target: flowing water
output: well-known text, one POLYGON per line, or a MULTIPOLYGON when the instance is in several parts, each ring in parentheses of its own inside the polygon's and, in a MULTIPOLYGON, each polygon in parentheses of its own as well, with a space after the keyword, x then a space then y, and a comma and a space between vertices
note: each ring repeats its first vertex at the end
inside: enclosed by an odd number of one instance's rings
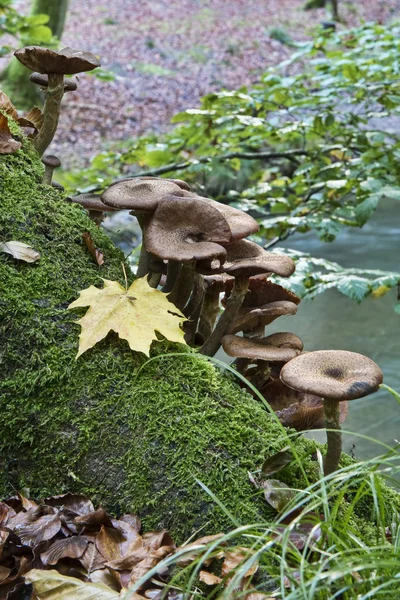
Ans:
MULTIPOLYGON (((382 298, 365 300, 359 305, 336 291, 330 290, 313 300, 301 302, 296 316, 280 318, 267 329, 269 333, 276 331, 291 331, 302 338, 306 350, 327 349, 343 349, 359 352, 368 356, 377 362, 383 370, 385 383, 400 392, 400 317, 393 310, 396 299, 396 289, 382 298)), ((292 248, 334 261, 344 266, 400 272, 400 208, 397 201, 384 200, 371 220, 363 229, 347 228, 332 245, 321 242, 312 234, 298 235, 291 237, 287 244, 292 248)), ((400 407, 389 393, 382 390, 371 396, 350 403, 348 418, 342 428, 355 434, 344 434, 344 450, 353 451, 358 458, 366 458, 383 452, 384 448, 373 439, 393 447, 396 439, 400 439, 400 407), (359 437, 358 433, 374 440, 359 437)), ((135 220, 124 213, 119 213, 106 221, 105 228, 126 253, 137 243, 136 236, 140 235, 135 220)), ((320 440, 324 439, 324 433, 315 433, 320 440)), ((232 360, 220 353, 219 357, 224 360, 232 360)))

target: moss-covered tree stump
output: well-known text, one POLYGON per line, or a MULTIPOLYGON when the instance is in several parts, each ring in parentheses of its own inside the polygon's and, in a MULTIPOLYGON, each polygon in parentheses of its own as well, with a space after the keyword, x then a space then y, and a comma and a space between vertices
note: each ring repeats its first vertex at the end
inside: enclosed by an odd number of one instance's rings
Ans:
MULTIPOLYGON (((0 157, 0 241, 18 240, 27 243, 41 253, 41 259, 31 265, 0 252, 0 410, 0 498, 27 487, 34 498, 74 490, 86 493, 113 512, 135 511, 142 516, 146 528, 167 527, 179 541, 197 530, 214 533, 232 525, 231 521, 200 485, 199 480, 212 491, 239 523, 257 522, 272 515, 261 495, 250 485, 247 471, 258 468, 266 456, 280 449, 286 442, 281 428, 263 406, 205 360, 182 347, 172 347, 164 342, 153 344, 154 358, 149 363, 144 355, 133 352, 113 335, 76 360, 79 330, 76 324, 77 315, 65 309, 90 284, 101 285, 101 277, 123 281, 122 255, 77 205, 69 203, 49 186, 41 184, 42 164, 35 153, 26 142, 22 151, 0 157), (98 268, 82 242, 82 235, 87 229, 105 256, 105 266, 98 268), (186 352, 184 356, 174 356, 173 352, 186 352)), ((316 463, 312 459, 313 443, 300 438, 296 447, 307 471, 316 473, 316 463)), ((301 469, 296 465, 284 468, 282 479, 299 487, 302 483, 301 469)))

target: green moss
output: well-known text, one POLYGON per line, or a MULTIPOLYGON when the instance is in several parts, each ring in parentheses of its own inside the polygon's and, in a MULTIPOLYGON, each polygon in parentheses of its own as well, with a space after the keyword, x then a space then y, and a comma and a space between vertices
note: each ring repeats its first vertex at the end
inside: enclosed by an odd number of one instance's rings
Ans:
MULTIPOLYGON (((186 349, 163 342, 153 344, 154 361, 133 352, 113 334, 76 361, 79 328, 75 323, 79 314, 65 310, 81 290, 92 284, 101 285, 101 277, 123 281, 122 255, 77 205, 69 203, 49 186, 41 185, 42 167, 34 151, 26 143, 23 151, 0 157, 0 241, 17 240, 31 244, 42 256, 38 262, 29 265, 0 252, 0 407, 2 416, 0 438, 0 498, 27 486, 36 497, 72 490, 84 492, 113 512, 136 511, 142 516, 146 528, 168 527, 179 541, 196 530, 213 533, 232 525, 229 518, 195 480, 200 480, 217 496, 239 523, 256 522, 272 517, 274 513, 249 483, 247 471, 258 468, 266 456, 282 448, 288 442, 281 428, 259 403, 206 361, 186 349), (82 243, 82 232, 89 230, 95 242, 105 255, 105 266, 98 268, 82 243), (182 356, 167 356, 171 351, 187 353, 182 356)), ((310 478, 316 475, 316 463, 312 460, 313 442, 299 437, 295 447, 310 478)), ((297 463, 282 471, 283 480, 297 488, 307 484, 297 463)))

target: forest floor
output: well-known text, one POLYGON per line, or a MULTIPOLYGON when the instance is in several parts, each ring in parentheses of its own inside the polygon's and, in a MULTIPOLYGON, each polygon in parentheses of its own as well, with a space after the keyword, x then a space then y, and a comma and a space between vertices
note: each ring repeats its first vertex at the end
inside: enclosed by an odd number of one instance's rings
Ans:
MULTIPOLYGON (((103 67, 115 75, 114 81, 104 81, 84 75, 80 79, 78 91, 66 96, 59 128, 51 150, 63 159, 64 166, 84 166, 90 157, 103 150, 108 141, 122 140, 151 131, 166 131, 173 114, 190 107, 195 107, 203 95, 223 88, 232 89, 256 83, 265 69, 288 57, 293 49, 270 36, 277 29, 297 42, 309 39, 312 32, 326 17, 325 10, 303 11, 304 0, 154 0, 147 2, 132 0, 71 0, 62 44, 90 51, 101 57, 103 67)), ((400 0, 359 0, 352 2, 340 2, 341 14, 344 21, 341 28, 358 24, 362 20, 387 22, 400 15, 400 0)))

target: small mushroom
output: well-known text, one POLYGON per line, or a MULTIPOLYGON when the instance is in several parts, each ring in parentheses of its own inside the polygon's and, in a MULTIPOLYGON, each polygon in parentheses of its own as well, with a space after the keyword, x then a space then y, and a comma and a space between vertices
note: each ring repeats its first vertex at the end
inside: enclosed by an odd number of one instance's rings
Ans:
POLYGON ((286 385, 296 390, 314 395, 323 399, 325 420, 327 430, 327 451, 324 463, 324 474, 328 475, 336 470, 338 466, 342 449, 342 445, 340 425, 340 402, 364 397, 376 391, 383 379, 382 372, 376 363, 363 355, 354 352, 335 350, 309 352, 300 355, 288 362, 282 369, 280 376, 281 381, 286 385))
POLYGON ((274 301, 257 308, 241 308, 238 312, 237 316, 229 328, 229 333, 233 334, 241 331, 245 333, 250 333, 255 330, 262 331, 264 327, 272 322, 278 317, 286 315, 294 315, 297 311, 297 305, 289 301, 274 301))
POLYGON ((99 226, 100 226, 103 220, 103 212, 114 212, 119 209, 115 209, 106 205, 101 201, 99 196, 92 193, 86 193, 68 198, 69 201, 80 204, 84 208, 88 211, 89 217, 92 220, 99 226))
POLYGON ((54 169, 61 166, 61 162, 59 158, 53 155, 44 155, 41 160, 45 167, 42 183, 48 185, 52 185, 52 178, 54 169))
POLYGON ((272 336, 260 339, 251 339, 233 335, 227 335, 222 338, 222 345, 224 350, 229 356, 239 358, 245 358, 258 361, 259 360, 270 362, 287 362, 297 356, 301 350, 285 345, 278 346, 273 344, 272 336))
POLYGON ((25 67, 42 75, 47 74, 48 78, 48 84, 43 112, 43 124, 33 143, 39 154, 43 155, 53 138, 56 131, 59 119, 62 98, 64 93, 64 75, 70 75, 92 70, 101 65, 99 61, 93 54, 67 47, 57 52, 48 48, 37 46, 27 46, 16 51, 14 55, 25 67))

